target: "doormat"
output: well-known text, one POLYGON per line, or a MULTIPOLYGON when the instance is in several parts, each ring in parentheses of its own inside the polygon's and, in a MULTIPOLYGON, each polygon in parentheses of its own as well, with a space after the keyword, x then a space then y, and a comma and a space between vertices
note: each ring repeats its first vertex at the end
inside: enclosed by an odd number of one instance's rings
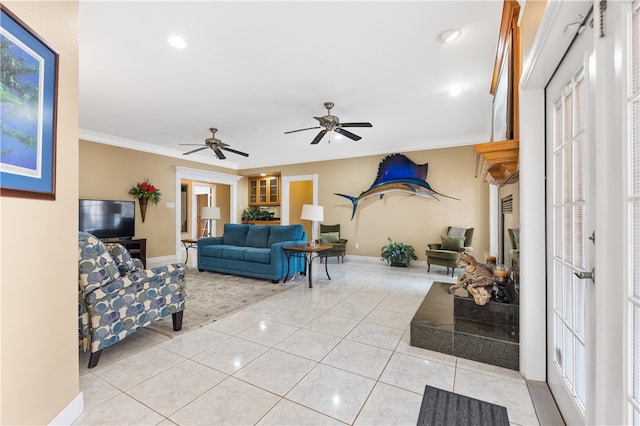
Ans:
POLYGON ((417 426, 506 426, 510 425, 506 407, 487 402, 426 385, 421 406, 417 426))

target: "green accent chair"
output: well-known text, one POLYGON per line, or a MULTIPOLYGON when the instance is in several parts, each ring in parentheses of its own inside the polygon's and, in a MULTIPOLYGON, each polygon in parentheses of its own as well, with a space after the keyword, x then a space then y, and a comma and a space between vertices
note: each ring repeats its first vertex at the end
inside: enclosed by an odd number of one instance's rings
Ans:
POLYGON ((316 240, 317 243, 322 244, 332 244, 333 246, 326 254, 321 257, 321 263, 324 259, 325 263, 328 257, 337 257, 337 261, 344 263, 344 258, 346 254, 346 247, 348 240, 340 237, 340 224, 334 225, 326 225, 320 224, 320 238, 316 240))
POLYGON ((428 270, 429 273, 431 264, 447 267, 447 273, 451 267, 451 276, 453 277, 456 268, 460 267, 458 263, 461 252, 471 253, 473 250, 471 246, 473 236, 474 228, 467 228, 464 232, 464 236, 459 236, 460 232, 460 228, 448 227, 446 234, 441 237, 441 243, 435 243, 429 244, 425 252, 427 256, 428 270))

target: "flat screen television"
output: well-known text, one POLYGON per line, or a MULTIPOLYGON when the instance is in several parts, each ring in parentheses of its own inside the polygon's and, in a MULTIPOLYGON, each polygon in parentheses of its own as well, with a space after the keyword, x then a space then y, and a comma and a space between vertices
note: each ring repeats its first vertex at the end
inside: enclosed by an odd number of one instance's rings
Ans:
POLYGON ((79 199, 79 230, 90 233, 101 239, 123 239, 135 237, 135 201, 129 201, 99 200, 79 199))

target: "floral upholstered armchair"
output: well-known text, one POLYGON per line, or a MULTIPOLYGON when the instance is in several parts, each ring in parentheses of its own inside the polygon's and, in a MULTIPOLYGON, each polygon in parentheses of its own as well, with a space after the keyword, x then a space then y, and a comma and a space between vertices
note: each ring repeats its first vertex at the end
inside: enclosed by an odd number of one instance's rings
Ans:
POLYGON ((172 315, 174 332, 182 329, 182 318, 185 305, 184 276, 186 265, 177 263, 145 270, 140 260, 131 257, 125 247, 117 243, 106 245, 95 236, 85 232, 79 232, 78 246, 79 254, 79 286, 78 291, 79 313, 79 334, 80 344, 84 351, 90 348, 89 368, 96 367, 103 349, 121 340, 157 320, 172 315))

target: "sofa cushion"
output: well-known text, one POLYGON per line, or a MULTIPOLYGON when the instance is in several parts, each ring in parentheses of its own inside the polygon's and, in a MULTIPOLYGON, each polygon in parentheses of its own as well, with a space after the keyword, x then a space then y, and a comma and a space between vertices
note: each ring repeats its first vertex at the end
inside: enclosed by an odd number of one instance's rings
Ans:
POLYGON ((271 249, 267 248, 247 248, 244 253, 244 260, 248 262, 256 263, 269 264, 271 261, 271 249))
POLYGON ((302 237, 303 227, 300 225, 282 225, 280 226, 271 226, 270 234, 268 242, 268 247, 276 243, 290 241, 300 240, 302 237))
POLYGON ((443 235, 441 238, 441 250, 449 250, 459 252, 463 250, 464 244, 464 237, 452 237, 443 235))
POLYGON ((224 225, 223 242, 224 245, 244 246, 247 234, 249 229, 249 225, 245 224, 232 224, 228 223, 224 225))
POLYGON ((232 260, 244 260, 244 253, 246 249, 245 247, 227 246, 222 248, 222 258, 232 260))
POLYGON ((340 241, 339 236, 339 232, 329 232, 325 233, 321 233, 320 235, 320 239, 322 243, 327 244, 337 243, 340 241))
POLYGON ((268 247, 267 245, 270 233, 270 226, 250 225, 246 238, 245 242, 245 246, 248 247, 264 248, 268 247))
POLYGON ((204 245, 203 247, 199 247, 198 250, 200 252, 201 256, 210 257, 222 258, 223 247, 224 248, 228 246, 220 245, 204 245))

